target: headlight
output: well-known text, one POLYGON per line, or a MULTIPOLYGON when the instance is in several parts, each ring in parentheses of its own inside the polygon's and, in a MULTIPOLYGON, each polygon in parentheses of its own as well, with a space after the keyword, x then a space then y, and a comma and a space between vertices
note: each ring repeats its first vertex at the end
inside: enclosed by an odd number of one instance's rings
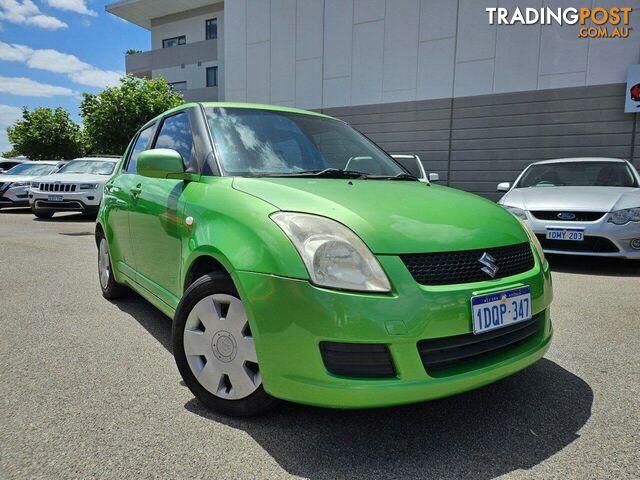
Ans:
POLYGON ((530 241, 534 246, 542 264, 544 264, 545 260, 545 254, 539 240, 529 225, 527 225, 524 221, 520 220, 521 224, 525 230, 528 236, 530 241))
POLYGON ((517 207, 510 206, 506 205, 500 205, 504 208, 510 212, 519 219, 523 220, 527 220, 526 212, 524 210, 517 207))
POLYGON ((30 183, 30 187, 33 188, 37 188, 35 189, 39 188, 39 186, 40 182, 39 182, 34 181, 30 183))
POLYGON ((93 190, 97 189, 99 185, 97 184, 80 184, 79 189, 82 190, 93 190))
POLYGON ((10 185, 10 188, 23 187, 29 187, 31 182, 15 182, 10 185))
POLYGON ((638 208, 633 208, 620 210, 612 212, 609 217, 608 220, 609 223, 613 223, 617 225, 623 225, 629 222, 640 222, 640 207, 636 207, 638 208))
POLYGON ((389 280, 375 257, 361 239, 345 226, 329 218, 308 214, 292 212, 276 212, 269 217, 280 227, 292 242, 306 266, 312 283, 319 286, 345 290, 376 292, 388 292, 392 289, 389 280))

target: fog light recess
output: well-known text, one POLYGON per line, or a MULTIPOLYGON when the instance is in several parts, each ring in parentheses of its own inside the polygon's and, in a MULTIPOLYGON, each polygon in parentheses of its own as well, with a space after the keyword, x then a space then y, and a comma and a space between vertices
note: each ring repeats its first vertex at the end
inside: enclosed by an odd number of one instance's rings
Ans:
POLYGON ((640 238, 636 238, 636 239, 631 240, 630 245, 633 249, 640 250, 640 238))

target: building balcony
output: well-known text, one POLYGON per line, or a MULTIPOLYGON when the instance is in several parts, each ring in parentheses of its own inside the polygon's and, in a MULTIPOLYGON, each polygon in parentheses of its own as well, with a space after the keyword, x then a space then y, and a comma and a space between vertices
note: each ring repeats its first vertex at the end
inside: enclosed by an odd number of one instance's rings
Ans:
POLYGON ((139 77, 151 78, 152 71, 160 69, 173 67, 183 65, 198 64, 198 62, 205 62, 216 61, 218 58, 218 50, 217 39, 212 39, 183 45, 127 55, 125 60, 126 66, 126 72, 139 77))

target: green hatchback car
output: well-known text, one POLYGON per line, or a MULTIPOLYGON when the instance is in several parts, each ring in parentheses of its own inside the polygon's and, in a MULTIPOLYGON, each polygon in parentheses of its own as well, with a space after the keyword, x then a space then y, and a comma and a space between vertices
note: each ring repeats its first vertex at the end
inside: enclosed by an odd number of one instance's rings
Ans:
POLYGON ((549 267, 535 235, 512 214, 488 200, 458 190, 418 181, 379 147, 342 121, 315 112, 261 105, 222 103, 190 103, 162 114, 145 125, 132 140, 114 176, 106 184, 96 228, 99 276, 103 296, 112 300, 128 286, 173 319, 173 350, 180 374, 194 395, 208 407, 230 415, 257 415, 281 399, 324 407, 359 408, 397 405, 443 397, 483 386, 523 369, 541 358, 550 345, 552 288, 549 267))

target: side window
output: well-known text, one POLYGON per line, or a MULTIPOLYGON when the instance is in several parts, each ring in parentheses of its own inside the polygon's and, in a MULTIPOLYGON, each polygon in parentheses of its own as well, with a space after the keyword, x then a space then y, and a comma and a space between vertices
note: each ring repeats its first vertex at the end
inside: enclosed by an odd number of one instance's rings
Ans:
POLYGON ((137 172, 137 159, 140 153, 146 149, 152 134, 153 130, 153 125, 141 131, 132 149, 125 171, 133 173, 137 172))
POLYGON ((156 140, 154 148, 163 148, 176 150, 182 157, 185 169, 189 166, 193 152, 193 138, 188 114, 184 112, 169 117, 165 119, 156 140))

